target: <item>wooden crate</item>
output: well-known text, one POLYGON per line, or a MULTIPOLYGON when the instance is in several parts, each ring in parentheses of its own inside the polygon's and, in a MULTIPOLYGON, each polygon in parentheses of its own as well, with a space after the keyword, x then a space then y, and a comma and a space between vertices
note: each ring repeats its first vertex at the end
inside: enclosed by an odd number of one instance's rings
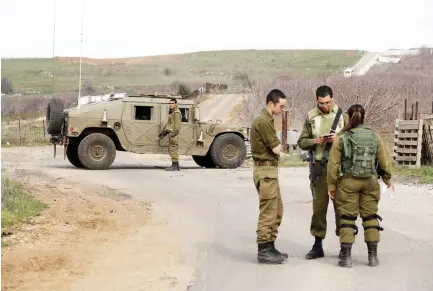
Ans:
POLYGON ((421 156, 423 133, 423 119, 419 120, 396 120, 396 127, 394 139, 393 155, 393 159, 394 163, 401 165, 405 165, 412 166, 418 168, 421 166, 421 156))

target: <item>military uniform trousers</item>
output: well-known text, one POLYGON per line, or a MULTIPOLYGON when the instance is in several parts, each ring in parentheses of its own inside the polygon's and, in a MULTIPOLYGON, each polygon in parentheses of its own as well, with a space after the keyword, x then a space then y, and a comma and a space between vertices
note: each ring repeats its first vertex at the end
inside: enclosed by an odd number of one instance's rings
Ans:
POLYGON ((169 145, 168 152, 171 158, 172 162, 177 162, 178 160, 178 135, 177 135, 173 137, 169 136, 169 145))
MULTIPOLYGON (((313 213, 311 221, 310 229, 310 233, 314 236, 323 239, 325 238, 327 230, 327 219, 326 219, 328 208, 329 201, 327 179, 327 163, 322 167, 321 174, 317 179, 315 187, 310 182, 310 187, 311 191, 315 190, 316 198, 317 199, 313 199, 312 206, 313 204, 313 213)), ((336 205, 335 201, 332 200, 335 215, 336 231, 336 235, 339 236, 340 223, 340 219, 336 205)), ((315 165, 316 169, 320 166, 318 160, 315 165)))
POLYGON ((378 219, 382 219, 377 215, 378 209, 378 203, 380 199, 380 188, 377 177, 362 179, 355 179, 349 175, 345 175, 339 179, 337 186, 336 201, 339 212, 341 216, 340 243, 353 243, 355 239, 355 233, 357 232, 356 221, 358 214, 359 214, 363 222, 362 223, 364 230, 364 236, 365 242, 379 242, 380 238, 379 230, 383 230, 379 225, 378 219))
POLYGON ((278 232, 278 228, 281 224, 284 210, 280 190, 278 178, 278 166, 256 165, 255 164, 253 172, 253 180, 259 196, 259 214, 257 228, 257 243, 259 244, 276 240, 278 232))

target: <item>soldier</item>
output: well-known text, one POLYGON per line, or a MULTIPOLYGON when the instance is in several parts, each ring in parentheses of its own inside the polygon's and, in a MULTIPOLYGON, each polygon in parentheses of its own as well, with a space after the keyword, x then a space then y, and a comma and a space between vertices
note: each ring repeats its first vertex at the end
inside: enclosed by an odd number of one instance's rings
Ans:
POLYGON ((160 139, 161 138, 169 134, 169 146, 168 151, 172 161, 171 167, 165 169, 171 171, 179 171, 180 169, 178 158, 178 136, 181 126, 181 113, 177 106, 177 101, 175 98, 171 98, 169 104, 169 114, 167 124, 164 131, 159 134, 160 139))
POLYGON ((327 176, 329 197, 336 201, 339 212, 341 216, 340 235, 341 250, 338 265, 342 267, 351 267, 351 248, 358 230, 355 222, 359 213, 363 221, 364 239, 367 245, 369 266, 377 266, 379 262, 377 255, 377 245, 380 239, 379 230, 382 230, 377 219, 382 220, 377 214, 380 197, 380 187, 378 181, 378 174, 387 186, 395 189, 391 181, 391 165, 382 139, 370 128, 364 125, 365 110, 360 104, 354 104, 348 110, 350 121, 336 138, 330 153, 327 176), (377 169, 377 162, 380 169, 377 169))
MULTIPOLYGON (((336 135, 348 121, 348 117, 333 100, 333 90, 329 87, 324 85, 317 88, 316 93, 316 98, 317 106, 309 111, 297 143, 302 150, 308 150, 310 153, 310 186, 313 196, 313 213, 311 221, 310 232, 316 239, 311 250, 306 255, 306 259, 314 259, 324 257, 322 242, 326 235, 327 227, 327 222, 326 218, 328 207, 329 199, 327 191, 326 169, 329 151, 336 135)), ((339 236, 339 218, 336 208, 335 203, 333 203, 336 223, 336 235, 339 236)))
POLYGON ((271 263, 275 264, 282 263, 289 255, 279 252, 275 247, 275 241, 277 237, 278 228, 281 223, 283 215, 283 203, 281 197, 278 178, 278 165, 279 155, 281 151, 281 144, 276 134, 273 116, 280 114, 285 106, 286 100, 286 96, 280 90, 274 89, 269 92, 266 98, 266 106, 258 117, 253 120, 250 136, 252 156, 254 161, 253 180, 259 196, 259 214, 256 235, 257 233, 258 254, 257 258, 260 263, 271 263))

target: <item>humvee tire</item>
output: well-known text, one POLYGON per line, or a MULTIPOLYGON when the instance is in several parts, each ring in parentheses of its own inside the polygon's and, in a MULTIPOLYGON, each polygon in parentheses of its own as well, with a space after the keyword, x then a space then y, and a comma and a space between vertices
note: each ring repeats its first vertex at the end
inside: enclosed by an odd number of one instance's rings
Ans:
POLYGON ((56 135, 61 133, 61 129, 64 118, 64 105, 62 100, 58 98, 51 98, 47 106, 46 116, 46 120, 47 132, 49 134, 56 135))
POLYGON ((207 155, 203 156, 199 156, 193 155, 192 157, 194 161, 195 161, 198 166, 208 168, 216 168, 216 166, 211 157, 208 153, 207 155))
POLYGON ((104 134, 100 133, 93 133, 88 135, 79 143, 78 148, 78 156, 80 161, 85 168, 93 170, 104 170, 108 168, 114 161, 116 156, 116 147, 114 143, 111 138, 104 134))
POLYGON ((80 168, 85 168, 79 159, 78 154, 78 144, 76 143, 71 143, 73 144, 68 144, 66 151, 66 155, 70 163, 74 166, 80 168))
POLYGON ((212 159, 216 166, 223 168, 237 168, 242 165, 242 164, 246 158, 247 151, 244 139, 234 133, 224 133, 216 138, 212 144, 211 149, 211 155, 212 159))

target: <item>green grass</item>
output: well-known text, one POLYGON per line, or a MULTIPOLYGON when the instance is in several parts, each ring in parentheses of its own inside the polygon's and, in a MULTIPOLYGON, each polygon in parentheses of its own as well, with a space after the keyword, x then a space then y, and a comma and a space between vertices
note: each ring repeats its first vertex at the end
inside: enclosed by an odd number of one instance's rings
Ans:
POLYGON ((1 183, 2 188, 1 191, 1 204, 2 202, 1 225, 2 229, 20 223, 25 222, 26 219, 39 215, 47 206, 38 200, 34 199, 29 193, 22 183, 8 177, 2 172, 1 183))
MULTIPOLYGON (((392 169, 392 173, 398 176, 409 178, 413 178, 415 182, 422 184, 433 184, 433 167, 423 166, 419 169, 406 167, 402 166, 398 166, 394 165, 392 169)), ((308 166, 308 163, 301 160, 298 152, 289 155, 285 155, 281 158, 279 163, 280 167, 304 167, 308 166)))
MULTIPOLYGON (((175 82, 182 82, 192 84, 202 84, 206 82, 232 84, 237 83, 232 77, 238 73, 243 73, 255 80, 291 74, 302 75, 315 75, 322 74, 325 70, 332 74, 341 74, 346 67, 354 65, 361 57, 356 51, 336 50, 235 50, 233 51, 211 51, 174 55, 156 56, 126 59, 94 60, 88 64, 83 63, 82 70, 83 80, 89 81, 93 88, 105 90, 121 90, 125 88, 171 84, 175 82), (170 69, 170 75, 163 74, 166 68, 170 69)), ((75 62, 59 61, 54 63, 52 59, 32 59, 2 59, 2 76, 9 78, 12 82, 16 92, 30 95, 63 92, 76 92, 78 88, 79 66, 78 58, 75 58, 75 62), (54 88, 52 79, 53 66, 55 79, 54 88)))
POLYGON ((392 170, 394 174, 409 177, 413 177, 418 183, 425 184, 433 184, 433 167, 425 166, 420 167, 419 169, 406 167, 402 166, 394 166, 392 170))
POLYGON ((34 146, 47 145, 49 144, 49 138, 51 136, 46 133, 46 128, 45 124, 43 120, 8 120, 1 123, 1 146, 34 146))
POLYGON ((281 167, 304 167, 308 166, 308 162, 305 162, 301 160, 298 152, 295 152, 295 153, 288 155, 284 155, 280 158, 279 165, 281 167))

